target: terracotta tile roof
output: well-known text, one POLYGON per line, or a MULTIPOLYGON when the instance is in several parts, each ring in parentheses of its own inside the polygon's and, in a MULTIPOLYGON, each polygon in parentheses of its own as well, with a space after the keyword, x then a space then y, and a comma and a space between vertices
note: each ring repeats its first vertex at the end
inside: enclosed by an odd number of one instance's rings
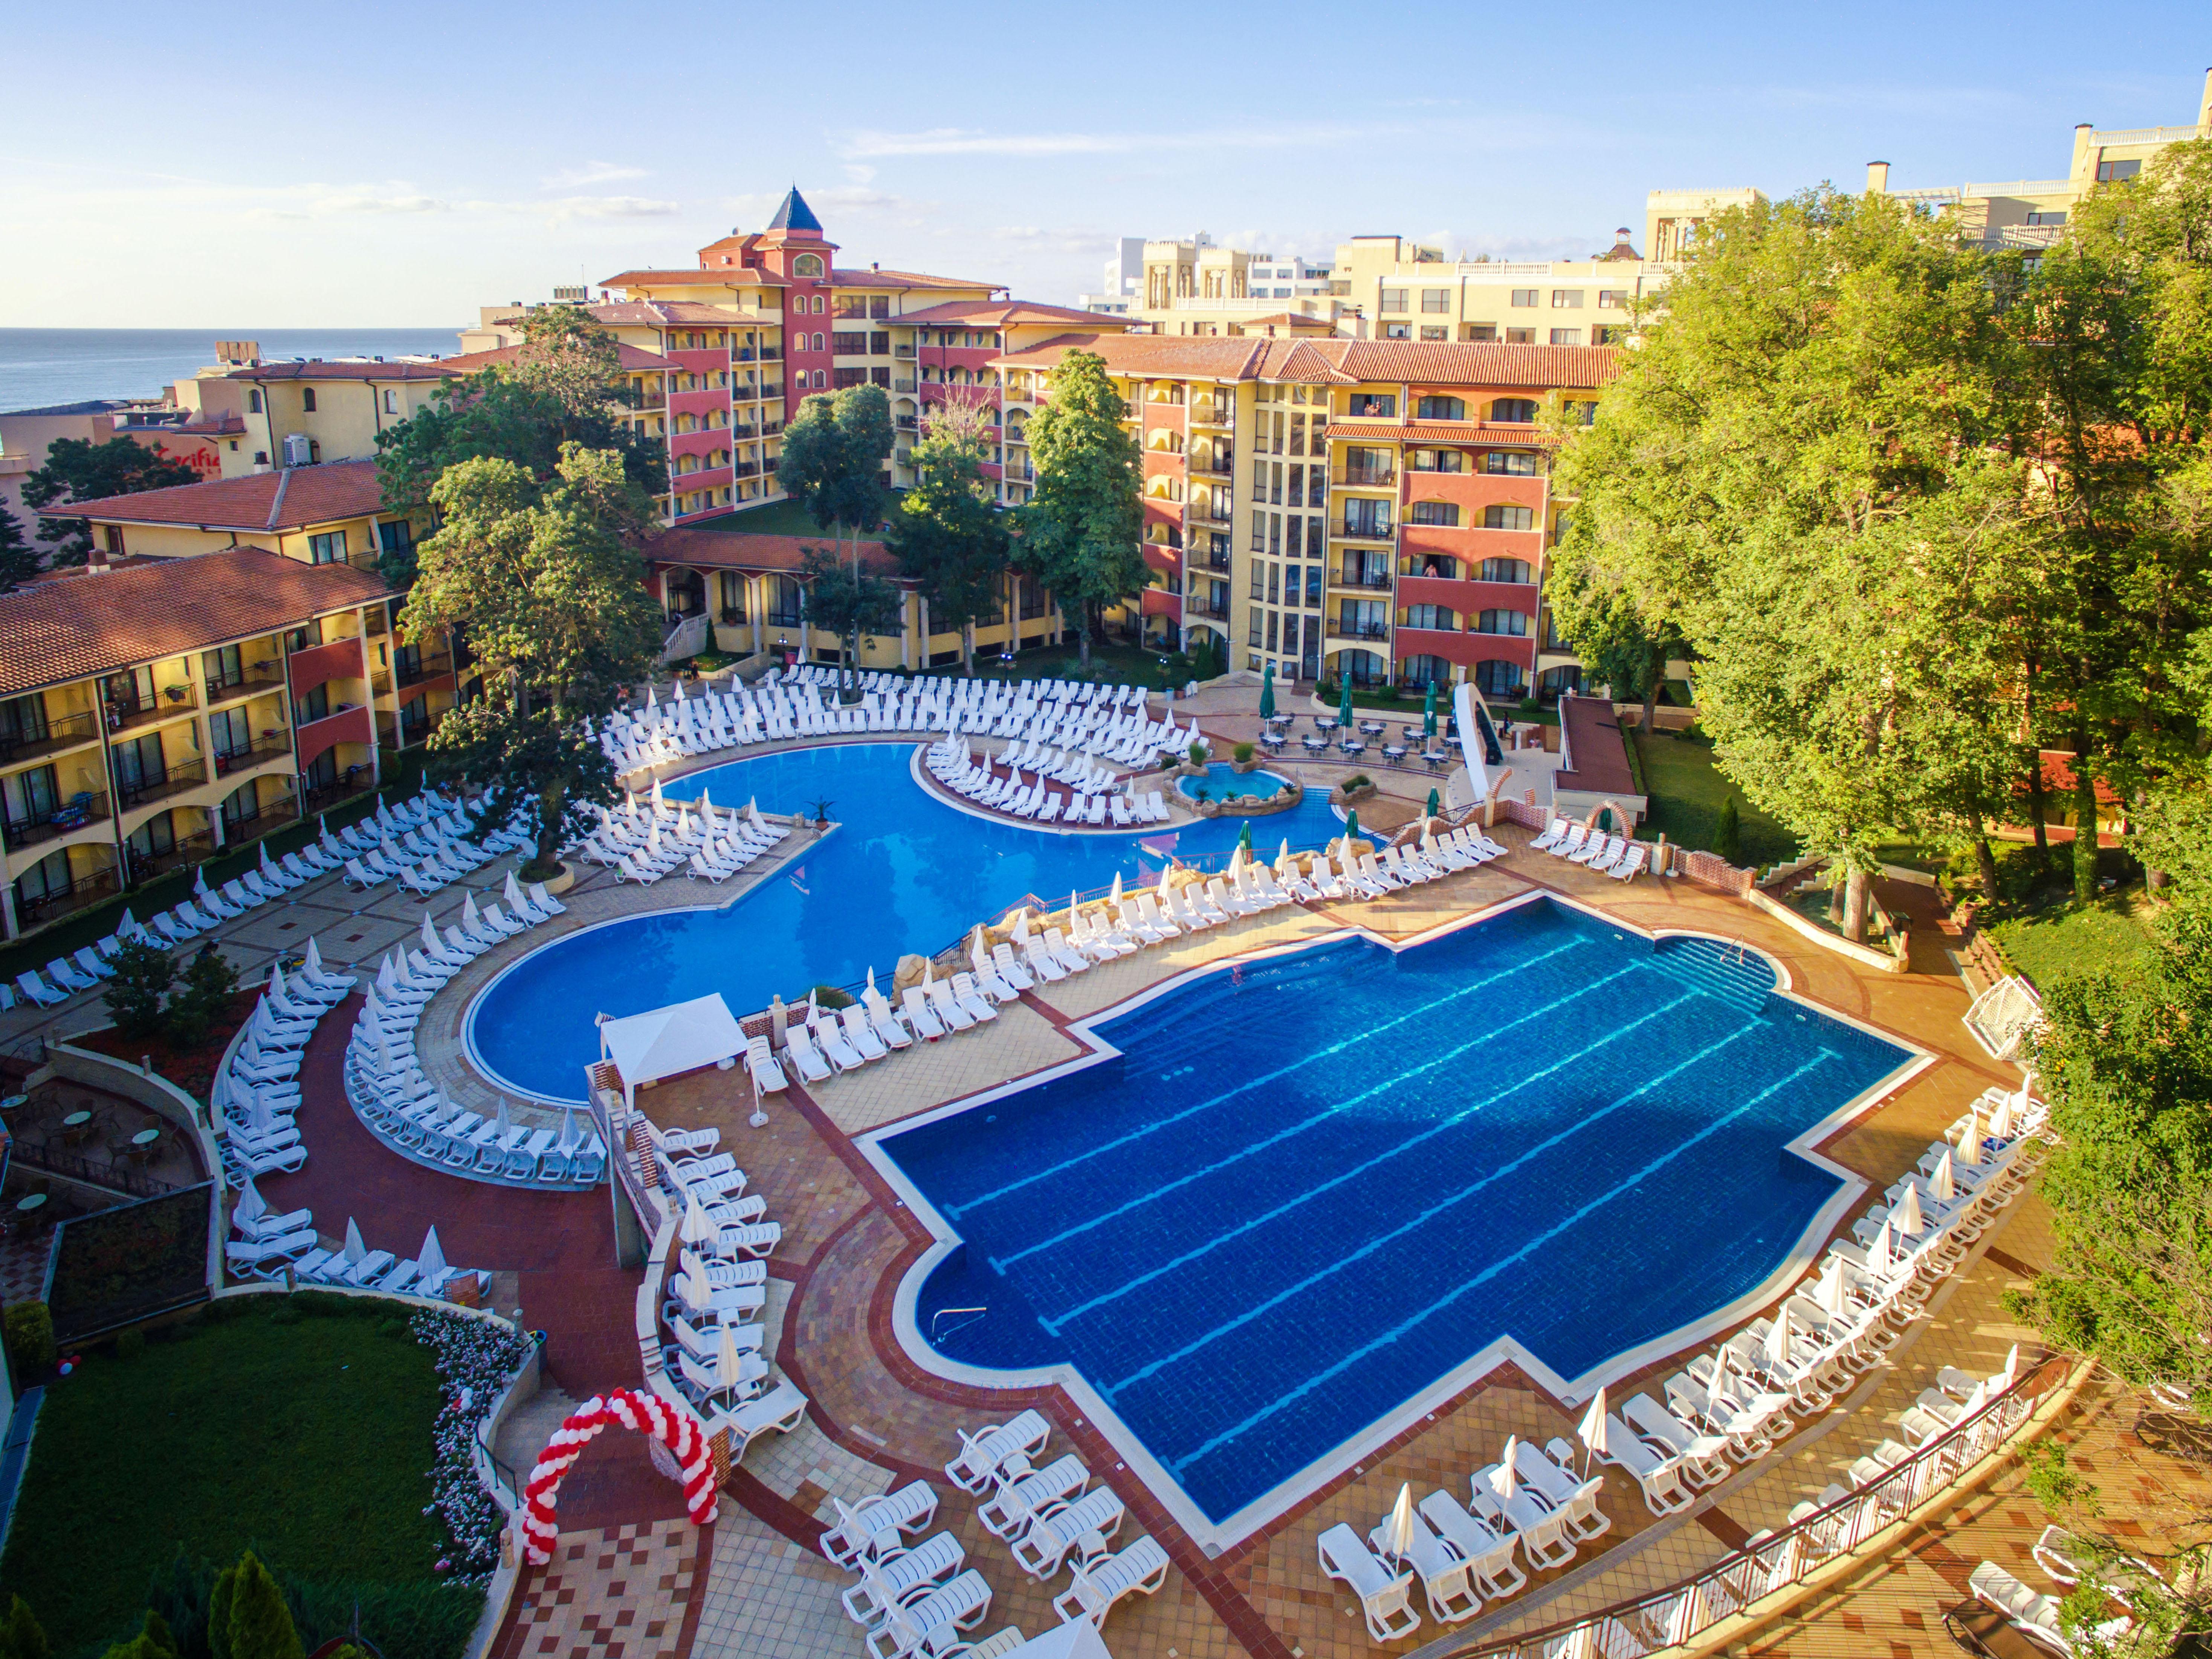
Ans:
POLYGON ((1626 743, 1610 700, 1571 695, 1561 698, 1559 709, 1565 726, 1566 744, 1576 765, 1572 771, 1560 770, 1554 774, 1554 788, 1632 797, 1638 795, 1627 757, 1626 743))
POLYGON ((1328 439, 1413 444, 1437 443, 1468 443, 1559 446, 1559 435, 1528 424, 1486 422, 1398 421, 1355 421, 1339 416, 1330 422, 1324 434, 1328 439))
POLYGON ((1070 333, 994 358, 1002 368, 1051 368, 1069 350, 1082 349, 1100 355, 1114 374, 1339 384, 1396 383, 1413 386, 1524 389, 1596 389, 1616 374, 1616 348, 1231 337, 1127 336, 1070 333))
POLYGON ((1335 325, 1329 319, 1302 313, 1279 312, 1255 318, 1238 319, 1237 325, 1243 327, 1273 325, 1298 325, 1333 332, 1335 325))
POLYGON ((101 522, 190 526, 211 529, 263 532, 294 529, 362 516, 380 510, 381 497, 374 461, 355 460, 291 468, 45 508, 43 517, 88 519, 101 522))
POLYGON ((1094 329, 1103 325, 1100 315, 1073 308, 1020 300, 951 301, 888 319, 891 325, 987 327, 998 329, 1065 322, 1094 329))
MULTIPOLYGON (((809 547, 832 547, 833 536, 805 537, 738 532, 702 526, 672 527, 649 538, 641 550, 650 563, 794 574, 801 568, 803 550, 809 547)), ((879 575, 896 575, 897 564, 881 542, 864 541, 859 544, 863 568, 879 575)))
POLYGON ((343 564, 313 566, 258 548, 240 547, 195 557, 148 562, 40 583, 0 598, 0 697, 106 672, 301 623, 311 617, 381 599, 388 592, 380 576, 343 564))
POLYGON ((603 280, 596 285, 603 289, 622 289, 653 286, 733 287, 739 286, 790 286, 788 280, 763 270, 734 266, 710 268, 652 268, 629 270, 603 280))
POLYGON ((450 374, 450 358, 425 362, 345 361, 317 359, 301 362, 273 362, 230 371, 224 378, 251 381, 294 380, 435 380, 450 374))
POLYGON ((834 286, 867 289, 973 289, 991 294, 1001 291, 1005 284, 922 273, 884 269, 859 270, 833 267, 831 280, 834 286))
MULTIPOLYGON (((490 367, 510 367, 519 360, 525 348, 518 345, 457 356, 443 361, 441 365, 453 374, 470 374, 490 367)), ((643 349, 617 343, 617 354, 620 366, 624 371, 639 372, 665 370, 677 367, 668 358, 643 349)))

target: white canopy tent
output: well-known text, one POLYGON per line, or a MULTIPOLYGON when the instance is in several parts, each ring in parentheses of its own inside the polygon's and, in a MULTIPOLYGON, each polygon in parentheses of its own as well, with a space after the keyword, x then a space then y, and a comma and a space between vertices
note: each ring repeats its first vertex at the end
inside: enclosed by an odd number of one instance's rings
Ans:
POLYGON ((620 1018, 605 1020, 600 1026, 602 1059, 612 1059, 623 1078, 626 1104, 633 1106, 638 1085, 732 1060, 744 1054, 747 1043, 738 1023, 718 994, 620 1018))

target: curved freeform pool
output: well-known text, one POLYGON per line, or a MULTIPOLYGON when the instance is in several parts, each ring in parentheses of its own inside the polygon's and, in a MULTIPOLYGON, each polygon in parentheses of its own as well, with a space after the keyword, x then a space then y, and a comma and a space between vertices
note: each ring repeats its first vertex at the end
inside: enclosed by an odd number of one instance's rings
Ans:
POLYGON ((916 1331, 945 1358, 989 1374, 1071 1369, 1210 1524, 1293 1500, 1292 1477, 1362 1455, 1499 1358, 1513 1358, 1559 1391, 1589 1388, 1761 1289, 1845 1194, 1845 1172, 1808 1151, 1818 1126, 1896 1076, 1911 1053, 1769 988, 1771 972, 1707 939, 1650 939, 1550 899, 1534 899, 1402 951, 1357 937, 1214 969, 1090 1028, 1111 1056, 874 1137, 873 1144, 958 1243, 929 1271, 913 1303, 916 1331))
POLYGON ((1178 778, 1176 788, 1187 799, 1218 799, 1245 794, 1269 799, 1282 791, 1288 781, 1279 775, 1260 769, 1240 774, 1230 763, 1215 762, 1209 764, 1203 776, 1183 775, 1178 778))
MULTIPOLYGON (((595 1014, 625 1015, 717 992, 738 1015, 766 1006, 774 994, 802 1000, 810 987, 857 982, 872 966, 886 983, 900 954, 938 951, 1029 895, 1063 903, 1069 891, 1140 878, 1145 860, 1228 852, 1244 827, 1241 817, 1119 835, 1060 835, 1008 820, 987 820, 949 805, 920 787, 911 774, 911 742, 823 746, 738 760, 672 780, 665 787, 671 799, 694 799, 703 787, 725 808, 757 797, 765 811, 811 811, 818 802, 840 827, 793 867, 729 902, 704 884, 695 884, 699 908, 658 912, 605 923, 546 945, 505 969, 474 1000, 464 1036, 477 1067, 516 1092, 550 1102, 581 1102, 583 1069, 597 1057, 595 1014)), ((1319 795, 1265 825, 1270 848, 1285 836, 1295 848, 1319 846, 1340 827, 1319 795)))

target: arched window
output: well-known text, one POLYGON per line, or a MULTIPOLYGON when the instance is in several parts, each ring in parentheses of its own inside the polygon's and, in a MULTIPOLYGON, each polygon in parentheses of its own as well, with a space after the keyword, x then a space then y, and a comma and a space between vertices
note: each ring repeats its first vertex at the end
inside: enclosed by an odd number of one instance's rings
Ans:
POLYGON ((812 350, 818 352, 823 351, 825 348, 825 335, 817 332, 812 337, 812 350))
POLYGON ((802 277, 819 277, 823 273, 823 261, 819 255, 810 253, 801 253, 794 258, 792 268, 794 275, 802 277))
POLYGON ((1525 613, 1506 609, 1490 609, 1480 612, 1476 631, 1486 634, 1525 637, 1528 631, 1528 618, 1525 613))
POLYGON ((814 388, 819 389, 824 386, 826 379, 824 371, 817 368, 812 372, 811 384, 814 388))
POLYGON ((1518 698, 1525 695, 1526 672, 1520 664, 1498 659, 1489 659, 1478 664, 1475 674, 1476 685, 1486 697, 1518 698))
POLYGON ((826 308, 826 302, 823 296, 818 295, 813 297, 811 310, 814 314, 823 314, 826 308))
POLYGON ((1442 501, 1417 501, 1410 505, 1407 521, 1411 524, 1444 527, 1457 527, 1462 520, 1459 504, 1442 501))
POLYGON ((1534 476, 1537 471, 1536 456, 1526 453, 1493 450, 1484 456, 1483 471, 1489 474, 1511 476, 1534 476))
POLYGON ((1414 605, 1407 607, 1404 614, 1404 626, 1414 629, 1456 631, 1458 621, 1455 611, 1447 607, 1433 605, 1414 605))
POLYGON ((1443 396, 1428 396, 1419 398, 1417 404, 1417 418, 1458 421, 1465 418, 1465 404, 1462 398, 1443 396))
POLYGON ((1417 555, 1409 555, 1401 562, 1401 574, 1450 580, 1457 579, 1459 575, 1459 561, 1452 556, 1425 552, 1417 555))
POLYGON ((1540 700, 1547 702, 1556 702, 1560 696, 1579 690, 1582 669, 1577 664, 1547 669, 1539 678, 1537 693, 1540 700))
POLYGON ((1400 680, 1401 684, 1418 686, 1435 685, 1442 687, 1449 684, 1450 665, 1443 659, 1436 655, 1422 654, 1401 659, 1400 665, 1400 680))
POLYGON ((1523 398, 1498 398, 1492 405, 1491 420, 1498 422, 1532 423, 1537 419, 1537 406, 1534 401, 1523 398))
POLYGON ((1532 580, 1531 568, 1526 562, 1510 558, 1488 558, 1481 562, 1480 579, 1483 581, 1525 584, 1532 580))
POLYGON ((1384 659, 1376 653, 1364 650, 1344 650, 1336 654, 1338 672, 1354 685, 1362 687, 1388 683, 1388 667, 1384 659))
POLYGON ((313 388, 310 386, 303 388, 303 411, 307 412, 316 412, 317 409, 316 395, 313 388))
POLYGON ((248 409, 250 413, 259 414, 264 413, 263 396, 258 389, 249 391, 248 397, 248 409))

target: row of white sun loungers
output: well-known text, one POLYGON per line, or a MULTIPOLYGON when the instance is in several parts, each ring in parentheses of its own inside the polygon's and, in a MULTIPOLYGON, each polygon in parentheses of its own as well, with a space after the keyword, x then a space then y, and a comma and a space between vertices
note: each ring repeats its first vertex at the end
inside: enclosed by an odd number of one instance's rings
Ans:
POLYGON ((1062 822, 1097 826, 1135 827, 1169 821, 1170 814, 1163 795, 1156 791, 1133 798, 1124 793, 1127 781, 1087 772, 1084 785, 1065 798, 1053 792, 1048 784, 1059 775, 1042 770, 1034 779, 1024 780, 1019 765, 1012 765, 1003 778, 988 763, 977 764, 969 753, 965 738, 952 737, 930 749, 926 762, 933 775, 947 788, 989 809, 1043 823, 1062 822))
POLYGON ((226 1264, 234 1273, 272 1280, 289 1273, 300 1283, 441 1298, 471 1279, 478 1292, 489 1287, 489 1272, 452 1267, 447 1263, 434 1223, 414 1257, 401 1261, 392 1251, 367 1249, 356 1222, 349 1217, 343 1245, 334 1249, 320 1246, 307 1208, 279 1213, 270 1208, 250 1177, 245 1177, 231 1218, 236 1236, 226 1244, 226 1264))
MULTIPOLYGON (((1969 1575, 1969 1587, 1975 1598, 2002 1615, 2039 1648, 2061 1654, 2117 1652, 2136 1626, 2128 1614, 2070 1626, 2062 1616, 2063 1596, 2035 1590, 1996 1563, 1984 1559, 1969 1575)), ((2071 1594, 2086 1577, 2095 1579, 2109 1600, 2127 1607, 2134 1588, 2130 1580, 2165 1580, 2166 1574, 2137 1556, 2102 1568, 2087 1541, 2057 1526, 2047 1526, 2032 1551, 2032 1557, 2063 1592, 2071 1594)))
POLYGON ((224 1165, 234 1182, 302 1168, 307 1154, 294 1119, 301 1097, 296 1079, 306 1047, 321 1018, 355 989, 356 981, 349 975, 325 971, 316 941, 310 938, 302 963, 288 976, 280 963, 271 964, 270 978, 210 1094, 224 1165))
POLYGON ((391 880, 418 896, 428 896, 501 856, 530 846, 535 838, 520 811, 479 842, 471 837, 465 809, 441 805, 422 826, 394 832, 389 826, 376 829, 369 818, 346 832, 356 837, 351 855, 343 860, 343 872, 347 886, 363 891, 391 880))
POLYGON ((1609 835, 1563 817, 1556 817, 1544 833, 1530 841, 1530 849, 1542 851, 1625 882, 1632 879, 1647 867, 1650 848, 1620 835, 1609 835))
POLYGON ((726 812, 714 807, 709 795, 702 792, 695 817, 691 802, 669 804, 656 785, 649 806, 641 809, 635 796, 628 796, 621 811, 602 810, 602 824, 578 848, 582 856, 617 871, 617 879, 647 885, 679 869, 718 884, 774 850, 790 833, 789 827, 771 823, 759 813, 757 804, 726 812))
MULTIPOLYGON (((1114 1552, 1106 1547, 1126 1517, 1123 1501, 1070 1454, 1041 1468, 1035 1462, 1049 1442, 1050 1425, 1035 1409, 1025 1409, 1007 1423, 959 1434, 963 1450, 945 1469, 948 1480, 980 1501, 976 1516, 988 1533, 1008 1544, 1017 1564, 1031 1579, 1049 1586, 1066 1567, 1071 1581, 1052 1604, 1064 1625, 1084 1620, 1097 1628, 1124 1596, 1158 1592, 1171 1563, 1157 1540, 1142 1535, 1114 1552)), ((854 1505, 836 1498, 839 1522, 819 1540, 823 1556, 858 1577, 841 1595, 845 1612, 862 1630, 872 1659, 991 1659, 1017 1650, 1027 1638, 1012 1626, 977 1642, 963 1638, 988 1614, 993 1593, 955 1534, 944 1530, 923 1538, 938 1514, 938 1496, 928 1482, 919 1481, 854 1505)))

